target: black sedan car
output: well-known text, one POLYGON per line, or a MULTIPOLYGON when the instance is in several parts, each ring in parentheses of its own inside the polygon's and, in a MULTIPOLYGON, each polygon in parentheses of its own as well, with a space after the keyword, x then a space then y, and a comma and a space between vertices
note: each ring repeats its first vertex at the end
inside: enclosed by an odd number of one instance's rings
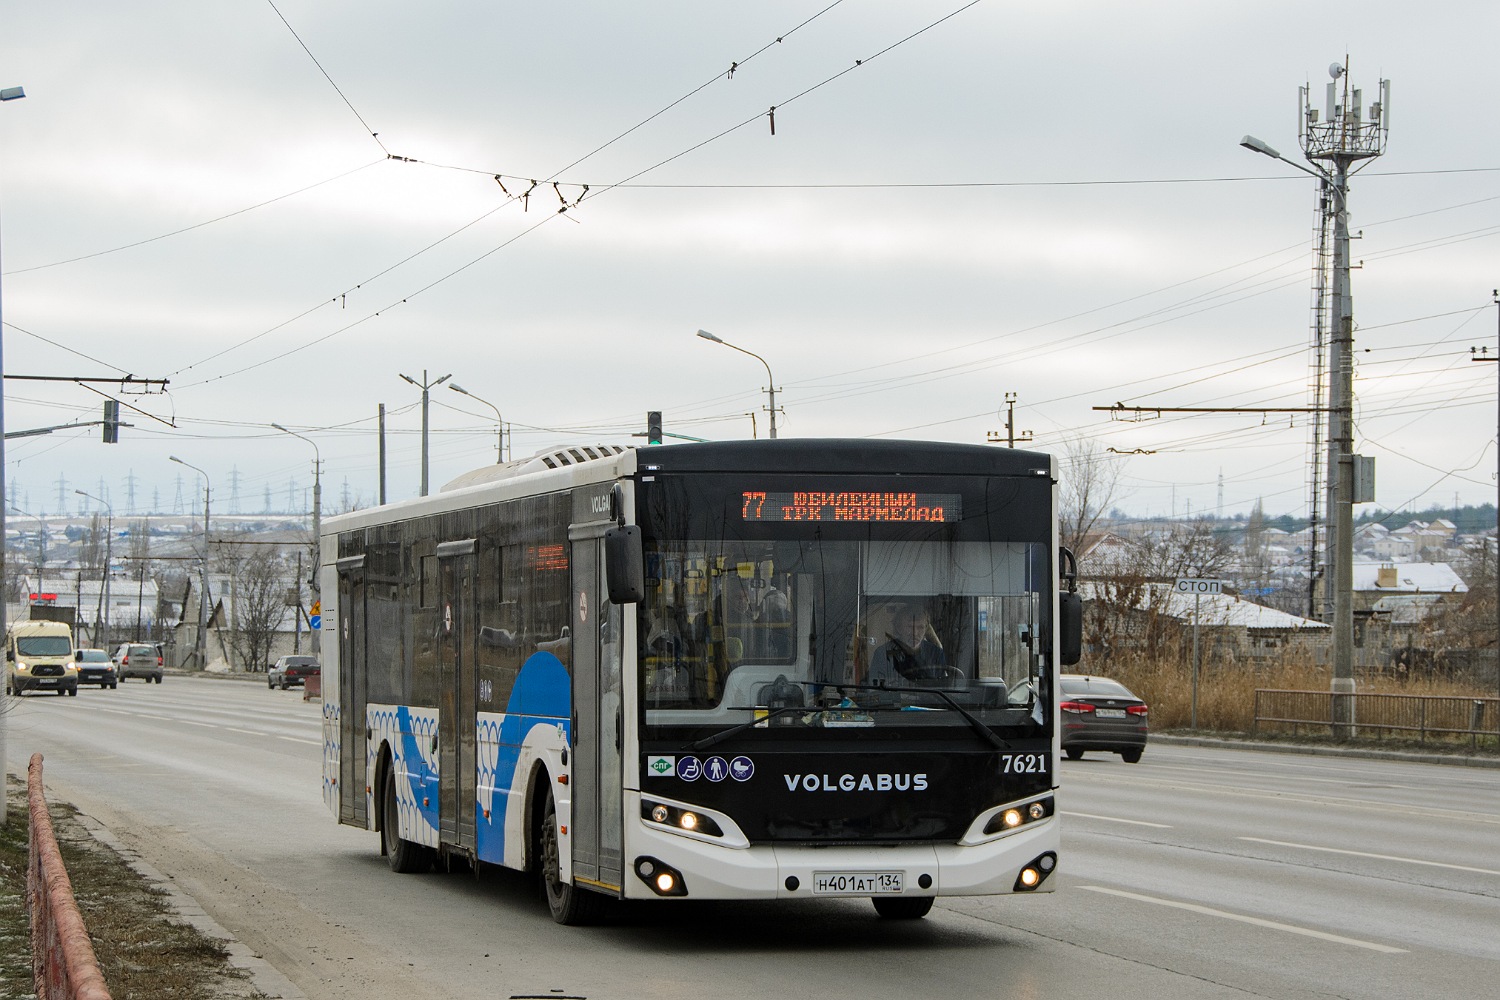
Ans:
POLYGON ((304 655, 287 655, 279 658, 268 670, 268 687, 285 690, 291 686, 305 686, 308 677, 320 675, 320 663, 316 657, 304 655))
POLYGON ((113 689, 118 687, 118 679, 114 662, 107 650, 92 648, 81 648, 76 650, 74 656, 78 669, 78 679, 80 684, 97 684, 102 688, 107 687, 113 689))
POLYGON ((1079 760, 1087 750, 1119 753, 1125 762, 1134 763, 1140 761, 1147 739, 1149 706, 1118 681, 1092 675, 1066 674, 1060 676, 1061 745, 1069 760, 1079 760))

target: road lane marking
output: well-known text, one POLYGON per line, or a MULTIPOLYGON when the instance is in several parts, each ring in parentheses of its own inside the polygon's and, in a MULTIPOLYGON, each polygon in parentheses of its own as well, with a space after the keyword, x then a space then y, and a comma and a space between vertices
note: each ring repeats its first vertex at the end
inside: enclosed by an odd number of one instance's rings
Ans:
MULTIPOLYGON (((1213 780, 1227 775, 1237 778, 1259 778, 1268 781, 1284 781, 1286 776, 1274 774, 1268 771, 1210 768, 1182 765, 1165 765, 1154 761, 1153 771, 1183 771, 1204 776, 1205 780, 1213 780)), ((1358 772, 1350 771, 1348 777, 1340 778, 1313 777, 1299 774, 1295 779, 1301 782, 1341 785, 1347 787, 1373 784, 1381 789, 1414 790, 1422 789, 1423 786, 1403 785, 1380 781, 1358 772)))
POLYGON ((1059 810, 1061 815, 1134 825, 1163 829, 1172 829, 1170 825, 1151 822, 1112 817, 1086 813, 1063 810, 1059 810))
POLYGON ((1491 875, 1500 875, 1500 871, 1489 869, 1437 862, 1419 859, 1319 846, 1242 836, 1239 840, 1291 848, 1331 853, 1382 860, 1421 865, 1491 875))
POLYGON ((318 746, 322 746, 322 741, 318 740, 309 740, 284 736, 278 736, 277 738, 282 740, 304 744, 318 746))
POLYGON ((259 736, 263 736, 268 735, 263 732, 241 729, 233 727, 224 727, 226 730, 243 734, 259 736))
MULTIPOLYGON (((1257 789, 1242 786, 1202 785, 1173 780, 1154 780, 1115 773, 1108 776, 1107 781, 1101 774, 1099 784, 1115 787, 1126 786, 1251 799, 1271 799, 1284 803, 1301 803, 1323 808, 1333 806, 1379 812, 1385 815, 1409 815, 1430 819, 1446 819, 1500 826, 1500 814, 1472 812, 1422 806, 1415 804, 1393 804, 1387 801, 1328 795, 1301 794, 1294 790, 1269 788, 1257 789)), ((1069 779, 1069 784, 1074 786, 1088 783, 1084 772, 1076 772, 1069 779)))
POLYGON ((1408 953, 1406 949, 1355 939, 1298 926, 1230 912, 1190 903, 1097 886, 1085 885, 1078 887, 1086 890, 1179 909, 1198 914, 1215 917, 1345 945, 1362 948, 1388 954, 1408 953))
POLYGON ((205 728, 218 728, 218 726, 212 724, 193 721, 184 719, 179 721, 187 725, 195 726, 205 728))

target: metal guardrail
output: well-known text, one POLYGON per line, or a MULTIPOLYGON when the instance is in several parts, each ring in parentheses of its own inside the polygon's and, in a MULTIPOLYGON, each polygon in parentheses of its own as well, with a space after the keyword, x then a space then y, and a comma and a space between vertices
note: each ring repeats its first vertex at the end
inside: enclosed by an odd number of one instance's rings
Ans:
MULTIPOLYGON (((1353 693, 1345 696, 1352 706, 1352 717, 1347 724, 1355 737, 1372 734, 1378 739, 1394 735, 1414 735, 1418 742, 1437 740, 1451 743, 1466 737, 1471 746, 1478 747, 1480 739, 1500 741, 1500 698, 1353 693)), ((1263 726, 1288 727, 1295 736, 1304 728, 1333 732, 1333 694, 1326 691, 1255 689, 1253 732, 1261 732, 1263 726)))
POLYGON ((28 770, 29 851, 27 881, 27 904, 30 921, 34 983, 37 1000, 112 1000, 71 888, 71 884, 58 847, 42 788, 42 754, 31 755, 28 770))

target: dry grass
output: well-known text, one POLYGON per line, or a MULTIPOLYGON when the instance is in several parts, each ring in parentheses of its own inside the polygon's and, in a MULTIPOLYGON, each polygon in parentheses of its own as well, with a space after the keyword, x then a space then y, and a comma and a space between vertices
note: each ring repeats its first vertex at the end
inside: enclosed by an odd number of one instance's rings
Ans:
MULTIPOLYGON (((1293 658, 1263 665, 1229 664, 1215 661, 1205 655, 1198 685, 1197 730, 1246 735, 1254 728, 1254 690, 1259 689, 1296 690, 1327 692, 1330 686, 1331 667, 1293 658)), ((1149 703, 1152 730, 1188 730, 1192 724, 1192 673, 1189 656, 1155 658, 1129 654, 1113 658, 1106 664, 1089 664, 1090 671, 1119 680, 1149 703)), ((1430 676, 1410 677, 1373 673, 1356 677, 1357 692, 1475 698, 1494 697, 1495 691, 1488 686, 1483 689, 1471 681, 1430 676)))
MULTIPOLYGON (((222 945, 177 918, 158 890, 114 853, 94 839, 75 818, 76 811, 66 804, 49 802, 49 810, 69 877, 107 985, 115 1000, 171 998, 178 1000, 262 997, 230 963, 222 945)), ((27 809, 24 783, 9 778, 9 821, 0 831, 0 997, 33 997, 28 925, 24 902, 27 861, 27 809)))

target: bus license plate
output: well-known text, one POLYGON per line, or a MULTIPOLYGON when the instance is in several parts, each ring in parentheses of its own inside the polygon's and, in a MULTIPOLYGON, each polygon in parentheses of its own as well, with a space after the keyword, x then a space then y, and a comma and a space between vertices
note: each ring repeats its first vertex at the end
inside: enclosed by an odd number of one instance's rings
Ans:
POLYGON ((814 872, 814 895, 861 896, 903 893, 903 872, 814 872))
POLYGON ((1096 710, 1096 715, 1101 718, 1125 718, 1127 714, 1125 710, 1121 709, 1108 709, 1102 708, 1096 710))

